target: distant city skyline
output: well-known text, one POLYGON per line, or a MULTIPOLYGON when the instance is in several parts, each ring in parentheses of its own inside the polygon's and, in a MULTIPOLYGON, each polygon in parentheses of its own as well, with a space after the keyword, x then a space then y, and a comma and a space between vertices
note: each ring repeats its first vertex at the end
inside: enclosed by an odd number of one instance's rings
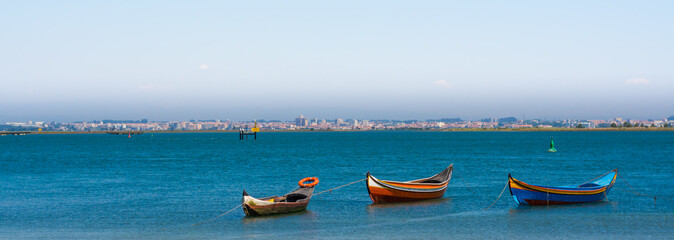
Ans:
POLYGON ((241 120, 228 118, 194 118, 175 120, 149 119, 147 118, 135 119, 111 118, 68 121, 45 120, 9 121, 0 121, 0 125, 8 124, 33 123, 37 122, 44 123, 91 123, 108 122, 123 123, 168 122, 235 122, 239 123, 268 122, 283 122, 294 123, 297 125, 305 126, 309 124, 317 124, 321 122, 343 122, 374 121, 381 121, 406 122, 410 121, 429 122, 503 122, 504 120, 508 122, 513 121, 530 121, 543 122, 548 121, 553 122, 576 121, 640 121, 674 121, 674 114, 664 117, 643 119, 619 117, 602 119, 598 118, 576 118, 554 119, 530 118, 521 118, 514 116, 487 117, 476 119, 467 119, 459 117, 448 117, 424 119, 417 118, 403 119, 397 119, 375 118, 370 119, 364 118, 346 118, 342 117, 330 118, 323 118, 312 116, 297 115, 291 119, 280 119, 272 118, 266 119, 262 118, 246 119, 241 120))
POLYGON ((525 120, 512 117, 500 118, 489 118, 477 121, 468 121, 457 118, 397 121, 393 120, 338 119, 330 120, 307 117, 301 115, 290 121, 275 120, 245 121, 235 121, 215 119, 206 120, 172 121, 152 121, 147 119, 137 120, 104 120, 65 122, 18 122, 0 123, 0 135, 24 135, 30 132, 111 132, 117 134, 121 131, 212 131, 234 130, 247 131, 254 127, 264 130, 394 130, 471 129, 537 129, 542 130, 556 128, 593 129, 597 128, 608 129, 626 128, 635 129, 657 128, 661 130, 665 128, 671 129, 674 124, 674 115, 665 119, 643 120, 618 118, 603 120, 599 119, 589 120, 569 119, 558 121, 525 120))
POLYGON ((98 2, 76 1, 52 2, 12 1, 0 7, 0 84, 0 122, 24 121, 76 121, 100 119, 143 119, 174 121, 189 119, 228 119, 237 120, 268 119, 289 120, 301 114, 321 118, 419 120, 458 117, 469 120, 509 116, 552 120, 569 119, 608 119, 618 117, 636 119, 658 119, 674 115, 674 28, 673 1, 550 2, 531 1, 509 2, 496 1, 478 2, 425 1, 421 2, 361 1, 319 2, 158 2, 154 1, 98 2))

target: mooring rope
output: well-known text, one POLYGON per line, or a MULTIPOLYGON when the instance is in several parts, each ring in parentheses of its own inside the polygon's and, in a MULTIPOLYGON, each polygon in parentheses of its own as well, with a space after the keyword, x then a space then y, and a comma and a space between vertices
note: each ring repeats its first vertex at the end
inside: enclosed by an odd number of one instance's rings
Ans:
POLYGON ((475 195, 477 195, 476 193, 470 185, 459 175, 457 175, 464 185, 475 195))
POLYGON ((337 187, 322 191, 318 193, 312 195, 314 196, 327 192, 331 192, 333 190, 344 187, 350 185, 366 180, 367 178, 363 179, 357 181, 342 185, 337 187))
MULTIPOLYGON (((658 197, 656 196, 645 194, 639 192, 630 185, 622 175, 618 173, 618 175, 625 183, 631 190, 631 191, 637 195, 641 196, 652 197, 654 200, 654 202, 657 202, 657 199, 672 201, 674 201, 674 199, 658 197)), ((625 190, 619 189, 617 189, 623 191, 625 190)), ((626 190, 625 192, 627 192, 626 190)))
POLYGON ((229 213, 242 206, 244 204, 242 203, 240 204, 228 211, 218 216, 202 222, 194 224, 191 226, 196 226, 212 221, 221 217, 229 213))
POLYGON ((489 207, 483 209, 481 210, 486 210, 492 207, 500 198, 509 184, 509 180, 505 185, 503 189, 497 198, 489 207))

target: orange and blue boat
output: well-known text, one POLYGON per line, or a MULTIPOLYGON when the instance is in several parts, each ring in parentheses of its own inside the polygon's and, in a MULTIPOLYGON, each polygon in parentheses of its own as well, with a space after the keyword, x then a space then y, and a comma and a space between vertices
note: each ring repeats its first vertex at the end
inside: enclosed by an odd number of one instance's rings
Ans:
POLYGON ((381 180, 367 173, 367 178, 366 182, 369 195, 374 203, 408 202, 439 198, 443 197, 453 172, 453 163, 441 172, 431 177, 416 180, 401 182, 395 181, 381 180))
POLYGON ((521 205, 550 205, 567 204, 595 202, 604 200, 615 182, 617 175, 617 169, 613 170, 589 181, 577 185, 559 186, 542 186, 529 184, 516 179, 509 174, 509 186, 510 192, 515 202, 521 205))

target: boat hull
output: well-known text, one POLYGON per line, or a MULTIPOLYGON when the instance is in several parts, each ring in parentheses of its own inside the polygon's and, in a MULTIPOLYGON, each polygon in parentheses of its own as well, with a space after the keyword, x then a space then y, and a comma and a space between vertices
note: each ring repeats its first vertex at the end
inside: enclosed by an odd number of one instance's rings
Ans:
POLYGON ((509 188, 512 196, 515 202, 522 205, 555 205, 568 204, 587 203, 601 201, 605 200, 615 180, 615 174, 613 174, 607 185, 598 185, 594 187, 587 187, 583 188, 579 187, 555 187, 531 185, 515 179, 509 176, 509 188))
POLYGON ((518 204, 525 205, 557 205, 568 204, 585 203, 601 201, 607 198, 605 192, 589 195, 572 195, 554 194, 543 192, 533 191, 511 188, 511 192, 514 199, 518 204))
POLYGON ((300 203, 277 203, 272 205, 258 206, 243 203, 243 210, 246 216, 261 216, 281 214, 298 212, 305 211, 308 205, 308 202, 304 202, 300 203))
POLYGON ((397 182, 383 181, 375 178, 368 174, 367 179, 367 186, 370 198, 375 203, 409 202, 440 198, 443 197, 447 187, 448 181, 441 184, 429 184, 425 185, 421 184, 409 184, 397 182))

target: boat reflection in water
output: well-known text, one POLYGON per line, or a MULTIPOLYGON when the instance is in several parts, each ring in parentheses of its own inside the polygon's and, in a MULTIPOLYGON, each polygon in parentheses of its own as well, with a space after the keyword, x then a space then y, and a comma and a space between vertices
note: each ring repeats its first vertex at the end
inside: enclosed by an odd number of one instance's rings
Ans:
POLYGON ((447 206, 452 204, 452 198, 439 198, 437 199, 432 199, 423 201, 409 202, 390 203, 380 204, 371 204, 367 205, 367 211, 369 215, 373 216, 379 214, 397 214, 404 213, 412 211, 417 212, 423 212, 425 211, 437 213, 437 208, 441 207, 446 210, 447 206))
POLYGON ((276 221, 281 218, 293 218, 293 217, 302 219, 302 221, 311 221, 316 220, 318 215, 312 211, 306 210, 304 211, 296 212, 284 214, 268 215, 264 216, 252 217, 244 217, 241 221, 244 225, 261 223, 272 222, 276 221))
POLYGON ((511 216, 516 216, 520 215, 524 216, 529 215, 534 215, 538 214, 551 215, 567 213, 576 213, 584 211, 593 212, 598 209, 605 208, 612 208, 617 206, 618 202, 606 201, 598 201, 600 202, 582 203, 570 205, 551 205, 546 207, 542 207, 527 205, 518 205, 514 208, 508 209, 508 214, 511 216))

